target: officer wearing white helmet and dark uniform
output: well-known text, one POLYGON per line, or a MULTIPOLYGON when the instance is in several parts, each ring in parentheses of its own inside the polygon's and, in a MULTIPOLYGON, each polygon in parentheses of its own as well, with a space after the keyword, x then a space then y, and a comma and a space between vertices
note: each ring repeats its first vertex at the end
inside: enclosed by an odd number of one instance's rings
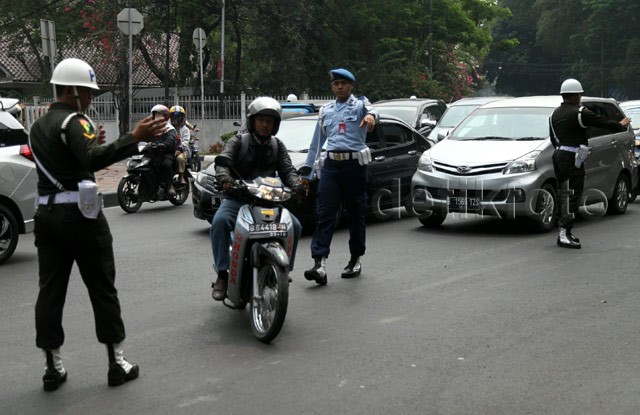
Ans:
POLYGON ((330 70, 331 89, 337 100, 322 106, 306 161, 307 166, 314 166, 319 174, 317 205, 317 223, 311 244, 311 254, 314 261, 313 267, 305 271, 305 278, 320 285, 327 284, 326 260, 330 252, 330 246, 335 226, 336 217, 341 201, 345 203, 348 219, 350 260, 341 275, 342 279, 356 277, 361 274, 361 263, 360 258, 365 252, 365 219, 367 204, 367 191, 368 172, 367 165, 371 160, 371 152, 365 143, 368 130, 372 131, 379 117, 365 97, 357 98, 352 94, 356 77, 344 67, 330 70), (326 158, 321 157, 321 149, 326 141, 326 158))
POLYGON ((56 86, 57 102, 53 103, 46 114, 36 120, 30 130, 30 145, 36 161, 38 178, 38 206, 34 217, 35 227, 34 232, 39 264, 39 292, 35 308, 36 345, 44 351, 46 364, 43 385, 46 391, 56 390, 67 378, 60 350, 65 338, 62 324, 63 310, 71 270, 75 261, 88 291, 94 313, 96 335, 99 342, 106 344, 109 360, 108 385, 115 386, 138 377, 139 367, 130 363, 123 357, 123 344, 125 333, 115 282, 115 269, 111 233, 106 219, 101 210, 102 200, 95 183, 94 173, 137 152, 137 142, 153 139, 159 131, 150 117, 144 118, 133 131, 108 145, 99 145, 105 141, 105 132, 101 125, 96 129, 92 122, 83 112, 91 104, 93 90, 98 90, 95 73, 87 63, 78 59, 66 59, 57 64, 50 82, 56 86))
POLYGON ((556 150, 553 155, 554 172, 558 182, 558 197, 560 208, 560 214, 559 223, 560 229, 557 241, 557 246, 576 249, 581 249, 580 240, 571 233, 583 191, 585 171, 583 163, 588 154, 588 144, 587 127, 593 126, 613 131, 625 131, 630 121, 629 117, 617 122, 596 114, 585 107, 580 106, 581 95, 584 91, 580 82, 574 79, 566 79, 561 86, 560 93, 563 99, 562 103, 553 113, 550 119, 550 136, 556 150))

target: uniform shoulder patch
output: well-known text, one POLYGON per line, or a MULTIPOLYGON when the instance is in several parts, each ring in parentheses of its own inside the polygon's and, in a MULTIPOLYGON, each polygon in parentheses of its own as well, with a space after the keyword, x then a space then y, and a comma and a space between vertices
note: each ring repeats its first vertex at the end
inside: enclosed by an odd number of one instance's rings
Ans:
POLYGON ((80 118, 79 121, 84 131, 83 132, 84 137, 91 140, 95 138, 95 130, 92 123, 86 119, 84 118, 80 118))

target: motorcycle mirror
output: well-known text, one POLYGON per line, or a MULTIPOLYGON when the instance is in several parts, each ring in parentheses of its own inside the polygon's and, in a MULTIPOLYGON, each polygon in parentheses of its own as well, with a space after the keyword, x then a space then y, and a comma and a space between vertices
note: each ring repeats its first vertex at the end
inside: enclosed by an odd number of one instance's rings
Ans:
POLYGON ((298 170, 298 174, 302 176, 307 176, 311 174, 312 168, 309 166, 305 166, 307 165, 300 167, 298 170))
POLYGON ((231 168, 235 165, 233 159, 225 155, 219 155, 215 157, 214 162, 216 166, 220 166, 224 167, 231 168))

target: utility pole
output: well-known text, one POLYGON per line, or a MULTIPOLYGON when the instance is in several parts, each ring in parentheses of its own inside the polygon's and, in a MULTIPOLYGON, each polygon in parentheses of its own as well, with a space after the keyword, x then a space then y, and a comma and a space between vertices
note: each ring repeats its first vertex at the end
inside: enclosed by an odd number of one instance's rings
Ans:
POLYGON ((165 41, 165 78, 164 82, 165 90, 165 99, 168 105, 169 92, 170 70, 170 39, 171 23, 170 19, 171 17, 170 10, 171 0, 166 0, 166 21, 165 34, 166 38, 165 41))
POLYGON ((429 0, 429 35, 428 44, 429 66, 429 76, 431 80, 433 77, 433 70, 432 47, 432 36, 433 38, 432 29, 432 0, 429 0))

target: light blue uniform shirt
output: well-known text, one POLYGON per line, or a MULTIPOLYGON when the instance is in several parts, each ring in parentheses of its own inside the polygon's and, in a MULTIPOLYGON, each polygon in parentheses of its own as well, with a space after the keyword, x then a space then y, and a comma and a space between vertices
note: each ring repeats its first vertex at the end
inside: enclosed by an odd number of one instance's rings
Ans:
POLYGON ((367 99, 358 99, 352 95, 343 104, 336 101, 326 104, 321 108, 319 120, 316 126, 305 164, 312 167, 319 148, 321 150, 326 140, 327 146, 327 151, 344 152, 356 152, 367 148, 365 143, 367 134, 366 125, 359 127, 364 117, 368 114, 374 115, 377 122, 378 117, 367 99))

